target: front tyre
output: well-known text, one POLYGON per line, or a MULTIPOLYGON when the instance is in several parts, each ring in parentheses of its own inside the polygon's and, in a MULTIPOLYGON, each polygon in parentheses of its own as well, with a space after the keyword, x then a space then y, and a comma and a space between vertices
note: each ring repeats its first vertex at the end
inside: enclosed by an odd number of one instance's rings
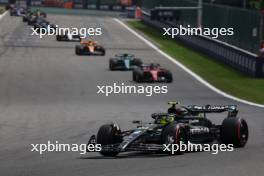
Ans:
MULTIPOLYGON (((118 129, 116 129, 112 124, 109 124, 101 126, 97 134, 97 143, 103 145, 101 146, 113 144, 120 142, 118 138, 118 129)), ((101 151, 100 154, 104 156, 111 157, 113 157, 117 155, 118 153, 119 152, 111 151, 101 151)))
POLYGON ((76 55, 81 55, 81 50, 79 46, 75 46, 75 51, 76 55))
MULTIPOLYGON (((177 155, 184 154, 184 151, 181 151, 180 148, 180 144, 186 144, 186 146, 188 142, 187 135, 185 128, 181 126, 182 125, 176 123, 172 123, 172 124, 167 125, 164 129, 162 133, 162 140, 161 138, 162 144, 163 144, 169 145, 167 144, 176 145, 179 147, 173 153, 177 155)), ((169 154, 173 154, 172 151, 165 151, 168 152, 169 154)), ((175 148, 174 146, 173 148, 175 148)))
POLYGON ((244 147, 246 144, 248 139, 248 135, 249 135, 247 122, 244 119, 240 118, 232 117, 231 117, 224 119, 224 121, 222 122, 221 131, 221 139, 224 144, 233 144, 233 146, 237 148, 244 147))
POLYGON ((114 59, 110 59, 109 62, 109 68, 111 71, 115 70, 115 65, 116 63, 114 59))
POLYGON ((56 39, 57 41, 61 41, 61 36, 57 35, 56 34, 56 39))
POLYGON ((101 50, 101 56, 105 56, 105 49, 103 47, 101 50))

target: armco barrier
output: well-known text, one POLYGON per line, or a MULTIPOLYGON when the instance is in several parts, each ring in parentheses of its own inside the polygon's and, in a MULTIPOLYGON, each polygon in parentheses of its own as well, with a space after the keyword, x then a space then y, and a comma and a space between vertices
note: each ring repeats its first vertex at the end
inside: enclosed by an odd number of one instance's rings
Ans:
MULTIPOLYGON (((254 53, 258 53, 258 48, 262 42, 263 36, 263 13, 260 11, 249 9, 220 5, 216 3, 223 2, 227 3, 229 1, 230 4, 235 1, 247 1, 245 0, 203 0, 202 21, 202 26, 205 28, 220 28, 224 27, 229 28, 234 28, 234 35, 230 36, 219 36, 218 39, 225 42, 239 47, 243 49, 254 53)), ((198 7, 198 0, 144 0, 142 5, 144 9, 152 9, 156 7, 198 7)), ((192 27, 197 27, 197 10, 176 10, 181 14, 177 16, 177 24, 188 25, 192 27)))
MULTIPOLYGON (((223 63, 224 63, 234 68, 239 71, 251 76, 258 77, 264 77, 264 58, 259 58, 254 54, 241 49, 223 42, 217 40, 213 40, 213 39, 209 37, 200 36, 194 35, 196 36, 190 36, 184 35, 186 36, 176 36, 175 39, 183 43, 188 46, 208 55, 223 63)), ((176 27, 177 26, 168 22, 163 22, 150 19, 150 14, 146 12, 143 12, 142 17, 143 22, 154 27, 163 31, 163 28, 176 27)))

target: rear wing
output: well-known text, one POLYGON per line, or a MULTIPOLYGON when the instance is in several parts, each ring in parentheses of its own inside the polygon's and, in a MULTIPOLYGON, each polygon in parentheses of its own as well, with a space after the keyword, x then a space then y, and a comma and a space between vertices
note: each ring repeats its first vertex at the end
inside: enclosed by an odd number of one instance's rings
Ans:
POLYGON ((135 57, 135 55, 133 54, 116 54, 115 57, 135 57))
POLYGON ((231 117, 233 117, 237 115, 238 111, 237 106, 235 105, 208 105, 202 106, 194 105, 190 105, 186 107, 189 111, 189 112, 194 113, 217 113, 228 112, 228 116, 231 117))
POLYGON ((160 67, 160 64, 156 63, 145 63, 140 66, 142 67, 152 67, 150 66, 160 67))

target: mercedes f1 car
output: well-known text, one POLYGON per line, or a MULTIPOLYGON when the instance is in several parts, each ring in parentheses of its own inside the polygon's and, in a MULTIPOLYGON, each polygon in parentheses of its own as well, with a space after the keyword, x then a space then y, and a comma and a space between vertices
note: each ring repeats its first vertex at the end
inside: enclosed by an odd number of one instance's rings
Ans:
MULTIPOLYGON (((115 156, 122 152, 136 151, 156 153, 162 153, 169 154, 168 151, 164 151, 164 145, 186 143, 199 144, 206 144, 211 145, 217 142, 220 144, 233 145, 233 147, 243 147, 246 145, 248 138, 248 127, 246 122, 243 118, 237 117, 238 110, 235 105, 214 106, 208 105, 204 106, 190 105, 192 106, 182 107, 177 111, 182 113, 175 114, 171 113, 155 113, 151 115, 155 122, 145 124, 140 121, 132 121, 137 124, 136 128, 126 131, 122 131, 116 123, 108 124, 101 126, 97 134, 91 136, 87 146, 90 144, 96 145, 100 143, 101 147, 100 153, 104 156, 115 156), (206 116, 206 114, 213 113, 220 113, 228 111, 227 117, 223 121, 221 125, 217 125, 211 122, 206 116)), ((183 154, 184 151, 177 150, 174 154, 183 154)))
POLYGON ((54 29, 57 27, 53 24, 52 24, 44 18, 40 17, 39 17, 34 24, 34 30, 35 28, 38 33, 42 28, 44 29, 48 29, 48 30, 53 28, 54 29))
POLYGON ((166 82, 170 83, 173 81, 173 77, 171 72, 168 70, 164 68, 163 68, 158 64, 143 64, 133 70, 133 73, 132 78, 133 76, 133 81, 135 81, 139 83, 144 82, 166 82))
POLYGON ((142 61, 140 59, 136 58, 135 57, 134 55, 130 54, 119 54, 121 55, 116 55, 115 58, 110 58, 109 63, 109 69, 112 70, 131 70, 135 68, 135 66, 139 66, 138 67, 142 64, 142 61))
POLYGON ((24 15, 23 18, 23 22, 27 22, 29 26, 30 25, 33 25, 37 22, 38 18, 46 18, 47 16, 45 12, 39 10, 35 10, 37 11, 26 13, 25 17, 24 15))
POLYGON ((81 39, 80 35, 75 35, 71 33, 73 32, 67 31, 66 30, 65 34, 61 35, 56 35, 56 40, 59 41, 73 41, 80 42, 81 40, 81 39))
POLYGON ((82 41, 81 40, 80 45, 76 45, 75 47, 75 51, 76 55, 100 55, 104 56, 105 54, 105 50, 102 46, 98 45, 96 41, 91 41, 92 40, 88 41, 82 41))

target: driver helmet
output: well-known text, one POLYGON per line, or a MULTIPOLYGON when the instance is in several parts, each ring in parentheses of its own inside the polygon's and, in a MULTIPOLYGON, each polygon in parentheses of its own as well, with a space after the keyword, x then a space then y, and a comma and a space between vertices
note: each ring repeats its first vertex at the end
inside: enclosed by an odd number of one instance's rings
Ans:
POLYGON ((177 109, 177 113, 179 116, 183 116, 188 114, 188 110, 186 108, 182 107, 177 109))
POLYGON ((159 124, 164 125, 165 125, 174 121, 174 115, 173 114, 169 114, 167 115, 166 115, 162 117, 161 118, 159 122, 159 124))
POLYGON ((179 102, 176 102, 172 101, 167 103, 169 104, 167 105, 170 105, 170 108, 168 108, 168 113, 177 114, 177 108, 176 107, 178 103, 179 105, 179 102))
POLYGON ((157 67, 157 65, 152 63, 151 65, 150 63, 150 68, 152 69, 156 69, 157 67))

